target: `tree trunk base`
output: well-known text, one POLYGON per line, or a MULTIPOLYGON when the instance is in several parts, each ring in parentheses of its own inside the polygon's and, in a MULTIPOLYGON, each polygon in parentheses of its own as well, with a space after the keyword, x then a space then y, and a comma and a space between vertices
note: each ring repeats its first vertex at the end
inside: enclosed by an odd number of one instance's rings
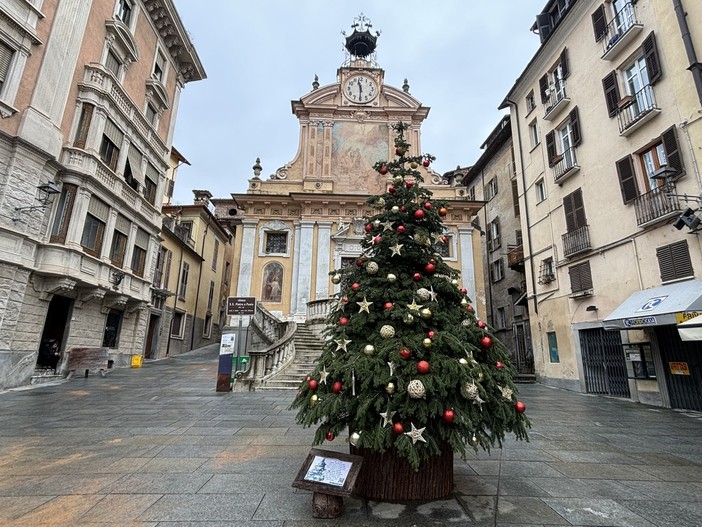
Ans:
POLYGON ((313 492, 313 517, 326 519, 339 517, 342 514, 343 500, 342 496, 331 495, 317 492, 313 492))
POLYGON ((453 490, 453 451, 448 445, 444 445, 441 454, 421 462, 419 470, 415 472, 405 458, 396 457, 392 452, 379 453, 368 449, 351 447, 351 453, 362 456, 363 462, 354 487, 355 494, 371 500, 392 502, 403 501, 428 501, 447 497, 453 490))

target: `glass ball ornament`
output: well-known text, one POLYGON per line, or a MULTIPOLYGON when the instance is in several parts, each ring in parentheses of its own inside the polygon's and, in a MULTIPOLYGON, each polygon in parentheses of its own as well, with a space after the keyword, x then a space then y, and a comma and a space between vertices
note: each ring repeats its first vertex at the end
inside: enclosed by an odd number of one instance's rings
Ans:
POLYGON ((350 435, 349 439, 349 443, 354 447, 358 446, 358 442, 360 441, 361 433, 359 432, 354 432, 350 435))
POLYGON ((316 395, 312 395, 310 399, 310 401, 311 405, 315 405, 318 403, 319 399, 320 398, 316 395))
POLYGON ((389 273, 387 276, 387 278, 388 282, 392 283, 396 282, 397 278, 395 274, 389 273))
POLYGON ((396 214, 400 212, 400 210, 399 206, 393 206, 391 209, 392 212, 396 214))
POLYGON ((425 338, 424 340, 423 338, 422 344, 424 348, 428 349, 432 347, 432 340, 429 338, 425 338))
POLYGON ((468 439, 468 444, 472 447, 474 448, 478 446, 479 442, 477 437, 475 433, 473 433, 468 439))
POLYGON ((375 347, 371 344, 369 344, 365 346, 363 352, 367 355, 372 355, 375 351, 375 347))
POLYGON ((458 280, 454 279, 451 280, 452 285, 458 286, 459 283, 458 280))
POLYGON ((458 361, 460 365, 467 366, 469 364, 468 360, 464 358, 460 358, 458 361))
POLYGON ((414 323, 414 317, 412 314, 408 313, 403 316, 403 323, 406 325, 410 325, 414 323))
POLYGON ((420 310, 420 316, 424 319, 428 319, 432 317, 432 313, 430 309, 426 308, 424 308, 420 310))
POLYGON ((394 177, 393 180, 394 183, 399 185, 400 184, 404 181, 403 177, 400 175, 398 175, 394 177))
POLYGON ((381 225, 381 221, 378 219, 377 219, 373 221, 373 224, 375 227, 379 227, 381 225))
POLYGON ((341 276, 338 274, 334 274, 331 279, 333 284, 339 284, 341 281, 341 276))
POLYGON ((385 388, 386 393, 391 394, 395 393, 396 389, 395 384, 391 382, 388 382, 385 388))

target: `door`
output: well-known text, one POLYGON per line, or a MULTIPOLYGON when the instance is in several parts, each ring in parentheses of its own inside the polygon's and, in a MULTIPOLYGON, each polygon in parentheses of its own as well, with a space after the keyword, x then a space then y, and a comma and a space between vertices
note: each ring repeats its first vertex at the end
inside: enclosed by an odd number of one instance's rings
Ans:
POLYGON ((671 407, 691 410, 702 411, 702 341, 681 341, 675 325, 657 327, 656 331, 671 407))
POLYGON ((150 316, 148 327, 144 351, 144 359, 156 358, 157 354, 157 337, 160 317, 153 313, 150 316))
POLYGON ((65 355, 65 336, 68 334, 67 327, 73 308, 73 300, 69 298, 58 295, 54 295, 49 304, 42 334, 37 361, 37 368, 59 370, 61 361, 65 355))
POLYGON ((630 394, 624 353, 619 331, 606 331, 601 328, 579 330, 584 375, 587 393, 606 395, 629 398, 630 394))

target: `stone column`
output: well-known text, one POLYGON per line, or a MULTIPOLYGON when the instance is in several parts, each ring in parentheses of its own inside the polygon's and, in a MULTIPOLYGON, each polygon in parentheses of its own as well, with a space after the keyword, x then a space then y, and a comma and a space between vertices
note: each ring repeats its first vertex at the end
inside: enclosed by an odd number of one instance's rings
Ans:
POLYGON ((474 263, 474 256, 472 240, 473 228, 469 226, 458 226, 458 239, 461 258, 461 270, 462 286, 466 288, 474 306, 476 316, 478 316, 478 309, 479 305, 477 301, 476 281, 474 263))
POLYGON ((330 295, 329 286, 330 256, 331 232, 332 221, 318 221, 317 242, 317 263, 315 293, 315 300, 327 299, 330 295))
POLYGON ((258 220, 242 220, 243 227, 242 244, 237 291, 237 296, 251 296, 251 284, 252 278, 253 260, 256 249, 255 245, 257 233, 258 220))
MULTIPOLYGON (((101 251, 99 256, 101 260, 107 263, 110 263, 110 254, 116 221, 118 214, 117 209, 111 208, 107 223, 105 229, 101 251)), ((126 253, 125 255, 125 264, 126 262, 126 253)))
POLYGON ((91 197, 91 192, 83 187, 79 187, 73 204, 73 208, 67 233, 65 246, 80 249, 80 245, 84 226, 91 197))
POLYGON ((297 312, 297 302, 298 280, 300 269, 300 244, 297 242, 300 240, 301 232, 300 222, 295 220, 294 224, 295 228, 294 233, 294 238, 292 258, 293 266, 291 286, 290 291, 290 308, 289 315, 292 315, 297 312))
MULTIPOLYGON (((304 321, 306 317, 307 302, 309 301, 311 294, 311 285, 312 271, 311 266, 306 270, 300 265, 297 280, 296 309, 294 315, 296 320, 304 321)), ((313 247, 313 239, 315 222, 312 220, 300 220, 300 234, 298 242, 300 262, 311 262, 313 247)))

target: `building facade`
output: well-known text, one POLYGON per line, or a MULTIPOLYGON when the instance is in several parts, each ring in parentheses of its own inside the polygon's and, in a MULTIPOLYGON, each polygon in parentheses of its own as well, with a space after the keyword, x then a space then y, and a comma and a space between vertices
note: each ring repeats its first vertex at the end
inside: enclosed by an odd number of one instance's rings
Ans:
POLYGON ((109 360, 116 366, 128 364, 132 356, 155 344, 146 338, 159 323, 151 286, 159 245, 160 211, 180 92, 186 83, 203 79, 206 74, 171 0, 113 0, 102 2, 87 0, 7 0, 0 5, 0 160, 0 270, 4 287, 1 292, 0 389, 29 383, 37 369, 65 371, 71 348, 109 348, 109 360), (47 360, 44 351, 51 346, 61 350, 57 361, 47 360))
POLYGON ((702 187, 698 159, 702 136, 702 67, 694 51, 702 49, 702 4, 693 1, 549 0, 532 29, 538 31, 542 44, 500 106, 509 109, 515 146, 529 306, 536 370, 543 382, 583 392, 628 397, 650 404, 702 410, 702 347, 699 342, 682 342, 675 325, 702 309, 702 247, 696 234, 702 187))
POLYGON ((530 333, 529 316, 526 301, 527 292, 522 237, 521 217, 510 117, 504 116, 482 145, 483 153, 473 165, 465 170, 460 168, 444 176, 453 179, 460 177, 460 182, 466 186, 468 200, 481 201, 485 204, 473 221, 482 234, 481 254, 485 271, 486 320, 494 329, 494 333, 509 350, 518 373, 526 378, 534 373, 534 364, 530 333))
MULTIPOLYGON (((283 318, 306 320, 309 302, 325 302, 339 289, 331 281, 329 272, 354 263, 361 254, 360 242, 364 236, 364 218, 373 214, 366 202, 368 195, 384 193, 391 183, 390 175, 381 175, 373 168, 376 162, 395 157, 393 124, 401 121, 410 125, 406 139, 411 145, 410 156, 422 154, 421 126, 430 111, 411 95, 407 83, 400 89, 384 83, 385 72, 374 60, 375 38, 365 26, 365 19, 359 19, 354 32, 347 40, 348 58, 337 71, 335 82, 321 87, 315 77, 312 91, 292 103, 292 110, 300 124, 300 141, 297 156, 268 179, 260 178, 262 168, 257 159, 247 193, 215 200, 217 215, 225 220, 234 214, 240 227, 234 253, 238 257, 233 263, 232 296, 255 296, 268 310, 283 318), (364 45, 356 49, 354 38, 364 45)), ((461 271, 463 284, 468 290, 480 314, 484 314, 484 294, 480 259, 473 259, 479 243, 469 222, 479 205, 465 200, 464 187, 451 185, 430 168, 420 167, 424 174, 424 185, 434 192, 434 198, 450 200, 446 234, 448 243, 439 248, 446 261, 461 271)))

